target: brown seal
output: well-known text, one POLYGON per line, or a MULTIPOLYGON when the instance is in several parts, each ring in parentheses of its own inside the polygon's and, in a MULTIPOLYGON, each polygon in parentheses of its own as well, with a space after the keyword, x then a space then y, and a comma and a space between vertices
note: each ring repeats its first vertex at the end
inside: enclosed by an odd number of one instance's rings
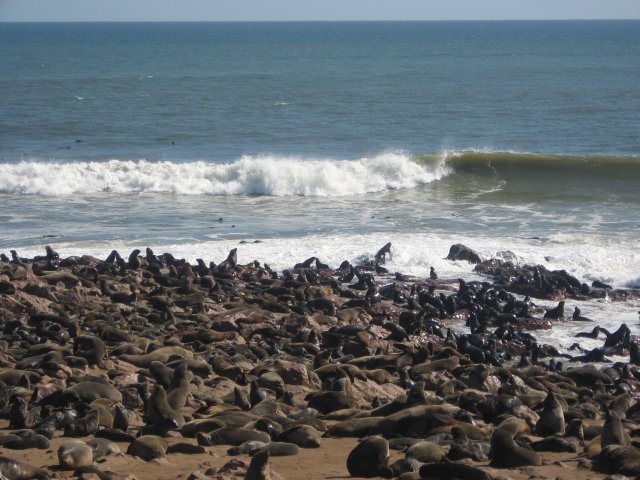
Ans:
POLYGON ((6 457, 0 455, 0 474, 9 480, 46 480, 50 478, 46 471, 28 464, 6 457))
POLYGON ((491 440, 491 466, 498 468, 509 468, 527 466, 539 466, 543 463, 540 455, 535 451, 522 447, 514 442, 514 437, 519 430, 517 420, 513 419, 508 419, 500 424, 494 431, 491 440))
POLYGON ((269 465, 269 460, 270 456, 268 451, 264 451, 258 453, 253 456, 245 476, 245 480, 271 480, 271 473, 269 465))
POLYGON ((175 421, 178 427, 182 427, 185 422, 184 417, 170 406, 167 399, 167 395, 165 390, 161 385, 156 384, 155 388, 147 403, 147 408, 145 414, 145 421, 152 423, 157 422, 165 418, 169 418, 175 421))
POLYGON ((386 478, 390 478, 393 474, 388 465, 389 447, 387 440, 377 435, 363 439, 349 454, 347 460, 347 468, 351 476, 368 478, 380 476, 386 478))
POLYGON ((564 414, 560 403, 553 392, 550 390, 544 401, 543 410, 538 421, 535 426, 535 431, 536 435, 544 437, 552 435, 563 435, 565 432, 565 423, 564 414))
POLYGON ((87 444, 76 442, 67 443, 60 446, 57 453, 60 466, 65 469, 69 470, 84 466, 91 465, 93 462, 93 449, 87 444))
POLYGON ((189 383, 190 385, 189 373, 187 367, 187 362, 185 359, 173 372, 170 387, 167 393, 167 402, 172 409, 177 412, 184 406, 189 395, 189 383))
POLYGON ((128 447, 127 454, 139 457, 146 461, 165 456, 168 446, 167 441, 160 437, 151 435, 146 435, 138 438, 128 447))
POLYGON ((601 439, 601 448, 603 449, 609 445, 620 445, 625 446, 629 445, 630 441, 629 437, 623 429, 621 419, 615 411, 606 408, 605 415, 605 421, 602 428, 601 439))

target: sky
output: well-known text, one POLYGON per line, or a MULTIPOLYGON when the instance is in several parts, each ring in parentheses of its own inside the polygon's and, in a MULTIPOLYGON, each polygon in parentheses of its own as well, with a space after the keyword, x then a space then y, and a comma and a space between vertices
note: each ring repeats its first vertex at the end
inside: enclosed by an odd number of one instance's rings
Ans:
POLYGON ((640 0, 319 0, 92 0, 0 0, 0 21, 10 22, 17 21, 275 21, 312 20, 494 20, 517 19, 529 20, 538 19, 640 19, 640 0))

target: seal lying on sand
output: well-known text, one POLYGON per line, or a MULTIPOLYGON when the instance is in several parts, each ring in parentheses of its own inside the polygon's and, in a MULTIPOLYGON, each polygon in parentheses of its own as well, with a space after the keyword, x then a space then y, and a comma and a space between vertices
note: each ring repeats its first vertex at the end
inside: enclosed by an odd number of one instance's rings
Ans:
POLYGON ((25 463, 2 456, 0 456, 0 474, 9 480, 45 480, 49 479, 49 476, 45 470, 37 468, 25 463))
POLYGON ((388 466, 389 448, 387 440, 380 436, 372 436, 361 441, 349 454, 347 460, 347 469, 352 476, 367 478, 381 476, 385 478, 390 478, 394 474, 388 466))

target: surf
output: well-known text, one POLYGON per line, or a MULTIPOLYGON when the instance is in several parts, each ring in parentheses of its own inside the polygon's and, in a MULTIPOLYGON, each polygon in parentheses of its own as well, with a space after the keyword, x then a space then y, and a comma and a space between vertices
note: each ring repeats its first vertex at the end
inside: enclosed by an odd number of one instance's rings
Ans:
POLYGON ((429 166, 417 164, 407 152, 385 152, 375 156, 353 160, 343 160, 277 156, 273 155, 245 156, 230 163, 215 163, 204 161, 187 162, 136 160, 111 160, 103 162, 33 161, 0 164, 0 192, 7 194, 40 195, 51 196, 111 192, 120 194, 133 193, 166 193, 182 195, 227 195, 323 197, 357 195, 406 188, 414 188, 434 181, 449 173, 443 166, 429 166))

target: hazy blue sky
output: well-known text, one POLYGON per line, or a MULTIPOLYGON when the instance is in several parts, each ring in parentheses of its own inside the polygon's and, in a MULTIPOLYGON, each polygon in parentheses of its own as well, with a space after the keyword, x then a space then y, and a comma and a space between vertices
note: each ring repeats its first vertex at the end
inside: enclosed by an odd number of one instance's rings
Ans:
POLYGON ((413 0, 220 0, 0 0, 0 21, 217 21, 240 20, 375 20, 506 19, 640 19, 640 0, 413 0))

